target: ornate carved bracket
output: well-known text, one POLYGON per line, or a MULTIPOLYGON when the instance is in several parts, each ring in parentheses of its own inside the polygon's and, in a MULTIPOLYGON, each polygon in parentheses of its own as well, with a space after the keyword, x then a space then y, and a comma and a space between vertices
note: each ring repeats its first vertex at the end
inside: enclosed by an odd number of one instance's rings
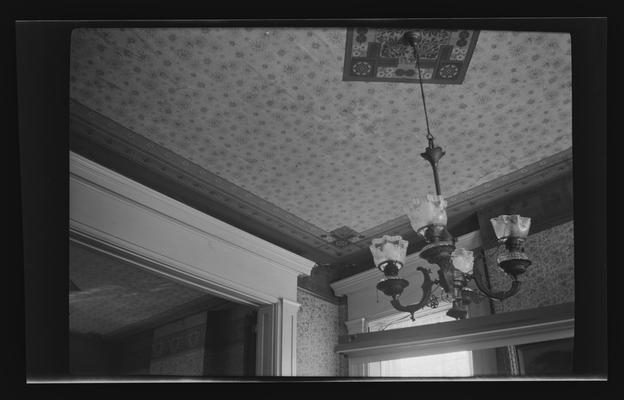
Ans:
POLYGON ((483 254, 478 254, 477 257, 481 262, 475 262, 474 269, 474 273, 472 277, 481 293, 491 299, 502 300, 510 297, 514 295, 519 291, 521 282, 518 280, 516 275, 506 274, 513 279, 509 289, 505 291, 493 291, 487 287, 484 275, 484 269, 488 267, 485 264, 483 254))
POLYGON ((431 296, 433 283, 430 277, 430 270, 422 267, 417 267, 417 269, 423 273, 424 280, 422 285, 421 285, 423 292, 421 299, 418 303, 409 305, 402 305, 399 300, 400 295, 393 295, 391 302, 392 306, 397 310, 403 312, 409 312, 413 322, 415 320, 414 315, 415 312, 423 308, 431 303, 431 296))

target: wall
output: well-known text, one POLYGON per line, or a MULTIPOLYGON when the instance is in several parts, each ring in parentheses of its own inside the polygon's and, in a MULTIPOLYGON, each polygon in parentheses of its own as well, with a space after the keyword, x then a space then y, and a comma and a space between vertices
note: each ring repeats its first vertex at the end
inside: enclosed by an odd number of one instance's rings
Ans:
POLYGON ((163 324, 154 328, 148 328, 133 334, 113 340, 100 336, 70 333, 70 371, 72 375, 113 377, 120 376, 145 376, 149 375, 172 376, 242 376, 255 374, 255 334, 252 329, 255 325, 256 310, 246 305, 232 304, 225 308, 215 309, 198 313, 163 324))
MULTIPOLYGON (((539 307, 570 302, 574 302, 574 225, 572 220, 529 236, 525 244, 525 251, 533 263, 520 278, 522 282, 520 292, 516 295, 508 299, 493 302, 495 313, 499 313, 539 307)), ((492 248, 485 251, 487 265, 491 283, 493 288, 500 290, 509 286, 509 280, 502 271, 496 267, 496 248, 492 248)), ((506 376, 512 375, 512 368, 510 362, 510 348, 496 348, 496 355, 499 375, 506 376)))
POLYGON ((203 312, 168 324, 155 329, 153 335, 153 341, 150 364, 150 375, 170 375, 199 376, 203 375, 204 368, 205 345, 207 313, 203 312))
MULTIPOLYGON (((248 307, 238 306, 227 310, 217 311, 208 313, 207 327, 204 364, 204 375, 209 376, 243 376, 249 373, 249 368, 245 369, 245 362, 247 358, 246 352, 254 351, 256 347, 250 348, 246 348, 246 341, 249 345, 246 335, 249 333, 245 322, 249 315, 250 311, 248 307)), ((252 365, 255 366, 255 359, 254 357, 252 365)))
MULTIPOLYGON (((565 223, 539 232, 528 237, 525 246, 525 251, 533 263, 520 278, 522 282, 520 292, 516 295, 501 302, 495 300, 494 305, 496 313, 520 310, 570 302, 574 302, 574 230, 573 221, 565 223)), ((509 279, 496 266, 496 248, 486 250, 486 259, 492 287, 499 290, 509 287, 509 279)))
POLYGON ((99 337, 100 336, 70 332, 69 337, 69 371, 71 375, 94 376, 109 375, 112 365, 111 346, 99 337))
POLYGON ((298 288, 297 300, 300 305, 297 318, 297 376, 342 376, 347 375, 347 367, 346 360, 333 351, 338 342, 339 336, 347 334, 344 324, 346 320, 346 304, 341 304, 323 299, 304 289, 298 288))
POLYGON ((150 330, 134 334, 128 337, 123 341, 117 344, 116 366, 115 369, 119 375, 149 375, 153 338, 153 332, 150 330))

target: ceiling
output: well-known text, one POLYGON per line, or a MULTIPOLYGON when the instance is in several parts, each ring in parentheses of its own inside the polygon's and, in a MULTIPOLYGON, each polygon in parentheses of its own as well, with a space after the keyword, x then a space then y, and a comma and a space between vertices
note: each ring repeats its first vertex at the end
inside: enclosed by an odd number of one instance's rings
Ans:
POLYGON ((195 306, 200 302, 209 304, 214 297, 194 288, 181 284, 142 269, 100 252, 70 242, 70 253, 69 278, 79 290, 69 292, 69 326, 71 332, 105 335, 115 334, 131 327, 141 326, 176 309, 180 310, 195 306))
MULTIPOLYGON (((116 170, 152 171, 195 192, 197 208, 204 206, 215 216, 230 208, 236 225, 314 260, 332 260, 367 249, 371 238, 387 232, 399 233, 408 226, 403 207, 410 198, 435 191, 430 167, 420 156, 426 145, 421 95, 417 82, 343 81, 347 29, 322 28, 180 28, 108 29, 77 29, 72 34, 70 82, 71 106, 71 136, 74 150, 100 157, 107 152, 117 155, 101 162, 116 170)), ((480 31, 462 84, 424 83, 431 132, 447 153, 439 165, 442 190, 452 208, 458 201, 500 186, 510 176, 522 176, 571 156, 571 61, 570 34, 480 31)))

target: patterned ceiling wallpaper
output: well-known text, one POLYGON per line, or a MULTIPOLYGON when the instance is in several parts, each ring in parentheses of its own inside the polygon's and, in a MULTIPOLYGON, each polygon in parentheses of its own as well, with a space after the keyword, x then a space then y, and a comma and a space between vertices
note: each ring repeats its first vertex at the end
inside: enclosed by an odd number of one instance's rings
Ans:
MULTIPOLYGON (((418 86, 410 83, 342 81, 347 29, 261 28, 166 28, 158 29, 77 29, 72 34, 70 93, 75 100, 215 174, 326 231, 346 227, 361 232, 403 215, 403 205, 412 197, 434 190, 430 167, 419 155, 425 146, 425 125, 418 86)), ((432 132, 447 154, 440 164, 441 191, 449 197, 572 147, 570 34, 481 31, 463 85, 424 85, 432 132)))
POLYGON ((69 293, 69 331, 84 333, 91 332, 104 335, 149 318, 196 299, 207 296, 207 294, 127 264, 113 257, 70 243, 70 254, 69 277, 81 291, 69 293))

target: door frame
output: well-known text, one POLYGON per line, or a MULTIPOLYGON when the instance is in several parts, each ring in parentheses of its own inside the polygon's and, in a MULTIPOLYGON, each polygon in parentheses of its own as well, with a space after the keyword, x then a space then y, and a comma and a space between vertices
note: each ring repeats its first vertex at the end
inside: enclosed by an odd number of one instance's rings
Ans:
POLYGON ((70 151, 70 205, 69 240, 105 253, 142 268, 222 298, 258 307, 256 374, 260 376, 296 376, 296 367, 297 285, 297 276, 310 274, 313 262, 238 229, 153 190, 70 151))

